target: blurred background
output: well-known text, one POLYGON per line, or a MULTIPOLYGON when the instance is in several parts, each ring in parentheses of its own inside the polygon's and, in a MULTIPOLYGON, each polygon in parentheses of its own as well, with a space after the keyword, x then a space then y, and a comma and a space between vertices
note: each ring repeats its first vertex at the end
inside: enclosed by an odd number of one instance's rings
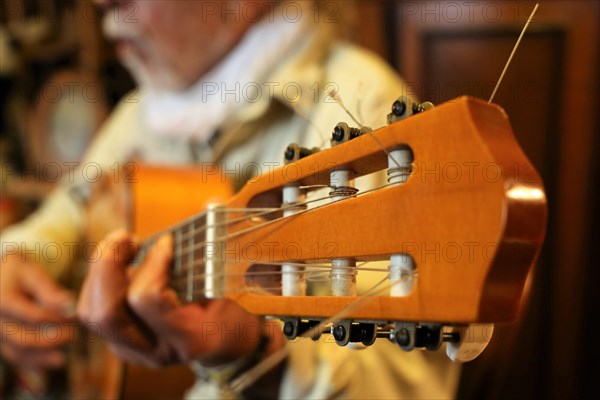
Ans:
MULTIPOLYGON (((489 349, 475 361, 465 365, 459 392, 461 398, 545 397, 549 398, 580 397, 595 392, 593 378, 600 376, 599 354, 592 325, 600 307, 598 292, 600 277, 595 259, 595 247, 600 241, 600 169, 594 162, 600 155, 600 114, 597 110, 600 90, 600 1, 543 1, 517 53, 495 100, 506 109, 521 145, 544 179, 549 202, 549 227, 542 255, 535 271, 530 300, 519 323, 498 327, 489 349)), ((121 96, 135 87, 129 76, 116 60, 112 48, 101 36, 101 16, 89 0, 6 0, 1 3, 0 30, 0 156, 2 175, 0 201, 0 230, 31 213, 71 162, 78 162, 97 129, 121 96)), ((463 94, 488 99, 523 26, 535 3, 524 1, 442 1, 434 2, 396 1, 325 1, 325 9, 340 25, 348 38, 381 55, 405 78, 408 92, 437 104, 463 94)))

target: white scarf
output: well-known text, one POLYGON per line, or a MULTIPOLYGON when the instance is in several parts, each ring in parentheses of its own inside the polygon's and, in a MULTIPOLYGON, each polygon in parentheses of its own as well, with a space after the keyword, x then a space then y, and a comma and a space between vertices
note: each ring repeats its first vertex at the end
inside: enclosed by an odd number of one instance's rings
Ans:
POLYGON ((250 29, 229 55, 191 87, 183 91, 162 91, 146 88, 141 90, 141 102, 143 109, 143 119, 149 129, 156 134, 194 140, 198 142, 207 142, 229 116, 242 108, 263 103, 267 100, 272 89, 264 85, 264 81, 276 66, 303 36, 307 29, 307 24, 302 22, 289 22, 281 18, 270 21, 265 19, 250 29))

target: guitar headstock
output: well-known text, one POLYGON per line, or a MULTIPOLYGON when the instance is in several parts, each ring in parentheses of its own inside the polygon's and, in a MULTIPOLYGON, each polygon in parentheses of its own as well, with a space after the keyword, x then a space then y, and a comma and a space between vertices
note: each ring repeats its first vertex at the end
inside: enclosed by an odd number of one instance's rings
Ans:
POLYGON ((224 206, 207 212, 204 242, 205 269, 195 276, 196 291, 187 299, 225 297, 234 300, 253 313, 283 318, 287 337, 292 338, 320 322, 336 315, 331 331, 339 344, 355 341, 371 344, 376 337, 389 336, 406 349, 417 347, 437 348, 443 340, 459 342, 467 324, 513 321, 518 316, 527 276, 538 255, 546 228, 546 200, 541 179, 517 143, 505 112, 498 106, 464 96, 434 108, 429 105, 394 104, 388 126, 372 131, 340 125, 334 130, 331 148, 319 152, 291 147, 285 152, 289 164, 254 179, 224 206), (383 277, 378 287, 366 296, 356 295, 356 282, 371 261, 385 261, 386 268, 372 268, 383 277), (306 278, 314 274, 331 279, 331 294, 311 296, 305 294, 306 278), (379 172, 388 175, 389 183, 379 187, 353 187, 355 178, 379 172), (321 200, 312 192, 324 187, 329 188, 321 200), (407 109, 417 115, 401 118, 407 109))

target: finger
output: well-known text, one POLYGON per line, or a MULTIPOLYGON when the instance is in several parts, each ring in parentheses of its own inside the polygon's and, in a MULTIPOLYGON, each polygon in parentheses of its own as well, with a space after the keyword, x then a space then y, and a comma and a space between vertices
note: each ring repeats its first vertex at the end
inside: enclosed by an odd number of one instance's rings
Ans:
POLYGON ((134 256, 136 249, 136 245, 132 242, 129 234, 124 230, 117 230, 106 237, 100 244, 97 251, 100 253, 92 258, 98 261, 91 262, 87 278, 84 283, 80 297, 79 306, 93 311, 99 311, 123 307, 124 296, 127 290, 128 285, 126 272, 126 263, 134 256))
POLYGON ((61 313, 51 310, 47 310, 21 293, 15 292, 11 292, 2 296, 2 318, 15 320, 32 324, 37 323, 58 323, 63 322, 67 319, 61 313))
POLYGON ((100 254, 93 258, 99 260, 96 262, 92 262, 89 267, 101 266, 102 269, 110 268, 112 274, 112 270, 116 270, 120 276, 124 274, 125 268, 138 251, 139 247, 133 235, 132 235, 124 229, 118 229, 106 236, 97 247, 100 254))
POLYGON ((14 347, 6 345, 5 347, 3 344, 1 352, 4 357, 11 363, 31 369, 44 369, 59 368, 65 365, 66 358, 63 352, 59 350, 40 351, 34 352, 24 350, 20 350, 14 347))
POLYGON ((2 342, 3 346, 6 344, 22 350, 28 350, 33 351, 55 349, 60 347, 73 339, 75 335, 76 323, 54 324, 28 324, 21 322, 6 320, 1 320, 0 324, 2 342))
POLYGON ((100 245, 98 261, 91 264, 89 272, 83 286, 77 311, 80 318, 84 323, 91 324, 99 331, 102 338, 108 341, 139 349, 151 349, 154 341, 145 331, 143 325, 138 323, 127 308, 126 296, 128 288, 127 263, 135 254, 137 247, 131 240, 131 236, 123 230, 119 230, 108 236, 100 245))
POLYGON ((179 305, 177 297, 173 291, 168 287, 169 279, 168 275, 173 255, 172 247, 173 243, 172 238, 170 234, 164 234, 154 245, 132 280, 128 295, 128 302, 134 311, 149 324, 159 315, 178 307, 179 305))
POLYGON ((38 265, 33 264, 26 267, 28 269, 21 276, 21 280, 24 290, 34 298, 44 309, 54 311, 65 317, 73 317, 75 313, 75 303, 74 296, 67 290, 59 286, 47 272, 38 265))

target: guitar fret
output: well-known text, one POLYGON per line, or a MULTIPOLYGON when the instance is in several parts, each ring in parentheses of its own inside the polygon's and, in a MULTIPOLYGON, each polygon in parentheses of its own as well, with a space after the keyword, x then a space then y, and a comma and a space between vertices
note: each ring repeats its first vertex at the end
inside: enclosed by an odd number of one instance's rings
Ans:
MULTIPOLYGON (((213 297, 215 292, 215 277, 212 271, 205 270, 207 265, 205 257, 206 249, 204 244, 207 239, 207 219, 206 215, 201 215, 173 229, 172 232, 174 238, 173 265, 171 277, 171 286, 176 292, 180 300, 187 303, 197 301, 200 293, 208 292, 213 297)), ((219 283, 216 286, 221 290, 219 283)))
POLYGON ((175 284, 174 283, 174 288, 179 295, 182 292, 181 289, 182 284, 181 279, 183 275, 183 267, 181 253, 182 255, 182 237, 183 233, 180 227, 173 230, 174 238, 174 271, 173 275, 175 284))
MULTIPOLYGON (((198 267, 196 272, 196 276, 193 277, 195 283, 199 274, 204 274, 205 270, 205 265, 204 265, 206 246, 202 245, 197 248, 194 252, 196 253, 196 263, 198 267)), ((197 219, 195 223, 197 224, 198 232, 194 236, 194 240, 198 243, 204 243, 206 236, 206 216, 203 216, 197 219)), ((200 289, 204 288, 205 279, 201 279, 198 283, 200 289)), ((199 289, 196 289, 194 295, 198 297, 197 293, 199 289)))
POLYGON ((191 224, 187 225, 188 229, 187 235, 188 239, 187 253, 187 260, 188 264, 187 273, 187 289, 186 300, 190 302, 194 301, 194 276, 195 272, 194 263, 194 257, 195 249, 194 251, 195 241, 195 224, 192 220, 191 224))

